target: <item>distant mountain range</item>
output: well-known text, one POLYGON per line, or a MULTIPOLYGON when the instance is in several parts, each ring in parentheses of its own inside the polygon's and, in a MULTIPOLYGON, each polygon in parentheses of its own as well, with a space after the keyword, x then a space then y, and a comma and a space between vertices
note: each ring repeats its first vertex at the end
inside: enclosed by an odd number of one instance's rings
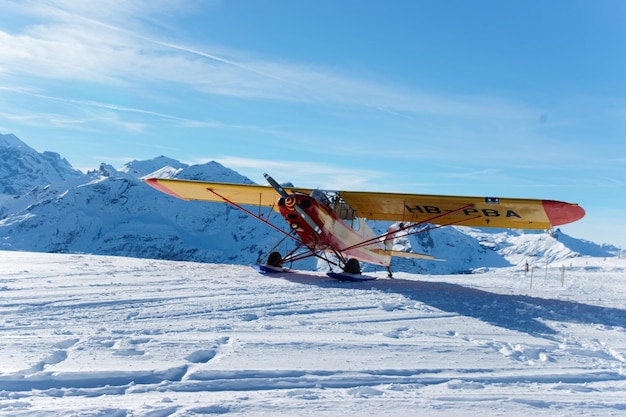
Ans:
MULTIPOLYGON (((83 173, 73 168, 70 163, 55 152, 37 152, 12 134, 0 135, 0 250, 83 253, 215 263, 246 264, 257 262, 281 239, 282 235, 240 211, 222 203, 185 202, 157 192, 142 182, 141 177, 150 176, 242 183, 253 183, 249 179, 216 162, 190 166, 165 156, 146 161, 130 161, 119 170, 103 163, 98 170, 83 173)), ((397 271, 437 274, 463 273, 486 268, 565 262, 570 258, 582 256, 607 257, 616 255, 620 249, 610 245, 600 245, 568 236, 557 230, 542 232, 446 227, 398 239, 396 249, 426 253, 447 261, 441 262, 394 258, 393 269, 397 271)), ((294 264, 297 269, 324 269, 312 259, 294 264)), ((388 223, 376 222, 372 225, 375 230, 386 231, 388 223)), ((284 253, 290 248, 278 247, 284 253)), ((276 216, 278 226, 284 226, 276 216)))

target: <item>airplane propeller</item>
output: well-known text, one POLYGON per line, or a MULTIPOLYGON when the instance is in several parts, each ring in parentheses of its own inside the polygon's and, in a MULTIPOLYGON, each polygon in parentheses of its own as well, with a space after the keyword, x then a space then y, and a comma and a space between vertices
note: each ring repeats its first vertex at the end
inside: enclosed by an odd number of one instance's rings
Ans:
MULTIPOLYGON (((308 214, 296 203, 294 206, 295 211, 301 216, 304 220, 317 234, 321 234, 322 230, 308 214)), ((263 173, 264 176, 268 182, 276 191, 280 196, 286 199, 290 196, 289 195, 282 186, 266 173, 263 173)))

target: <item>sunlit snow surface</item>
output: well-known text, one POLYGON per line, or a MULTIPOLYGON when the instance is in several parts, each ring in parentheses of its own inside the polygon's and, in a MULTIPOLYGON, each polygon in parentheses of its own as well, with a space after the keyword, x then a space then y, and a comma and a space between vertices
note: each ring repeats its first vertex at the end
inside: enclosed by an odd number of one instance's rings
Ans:
POLYGON ((576 258, 568 265, 526 272, 515 269, 494 269, 485 274, 429 276, 397 273, 396 278, 356 283, 337 282, 315 272, 263 276, 248 267, 95 256, 0 252, 0 416, 186 416, 209 415, 383 416, 446 415, 482 416, 577 415, 626 415, 626 261, 615 258, 576 258))

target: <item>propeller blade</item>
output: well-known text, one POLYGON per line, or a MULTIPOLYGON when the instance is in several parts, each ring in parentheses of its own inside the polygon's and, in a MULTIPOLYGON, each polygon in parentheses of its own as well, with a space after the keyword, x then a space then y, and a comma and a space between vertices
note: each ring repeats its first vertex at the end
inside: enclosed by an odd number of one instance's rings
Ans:
POLYGON ((321 229, 315 222, 300 206, 296 204, 294 208, 298 213, 305 221, 317 234, 321 234, 321 229))
MULTIPOLYGON (((313 219, 297 204, 293 207, 300 216, 317 234, 321 234, 321 229, 313 219)), ((289 195, 282 186, 269 175, 267 173, 263 173, 264 176, 268 182, 276 191, 281 197, 285 198, 289 197, 289 195)))
POLYGON ((277 192, 281 197, 286 198, 289 196, 289 195, 279 183, 274 180, 271 176, 264 172, 264 176, 268 182, 277 192))

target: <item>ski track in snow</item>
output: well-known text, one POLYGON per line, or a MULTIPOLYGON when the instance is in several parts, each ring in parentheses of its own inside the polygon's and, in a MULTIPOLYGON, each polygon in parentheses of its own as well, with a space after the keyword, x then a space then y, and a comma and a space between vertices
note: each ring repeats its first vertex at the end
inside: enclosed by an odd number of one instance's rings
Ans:
POLYGON ((623 260, 609 260, 616 265, 604 268, 600 259, 591 258, 598 266, 571 266, 562 285, 559 270, 535 277, 532 287, 524 273, 510 268, 477 275, 431 276, 399 274, 395 280, 382 279, 358 283, 337 282, 315 272, 263 276, 247 267, 82 255, 0 252, 0 416, 85 416, 312 415, 467 415, 626 415, 626 316, 623 260))

